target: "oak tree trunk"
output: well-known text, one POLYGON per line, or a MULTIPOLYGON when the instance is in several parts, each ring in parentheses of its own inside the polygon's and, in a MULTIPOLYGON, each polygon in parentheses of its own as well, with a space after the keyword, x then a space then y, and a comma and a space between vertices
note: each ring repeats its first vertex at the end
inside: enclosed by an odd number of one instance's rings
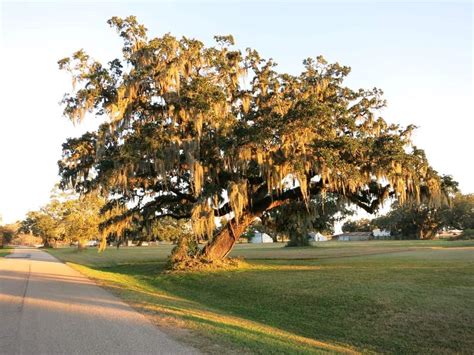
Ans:
POLYGON ((278 200, 274 201, 271 197, 268 197, 256 203, 252 207, 252 212, 247 212, 243 214, 237 223, 235 220, 231 220, 221 232, 215 236, 213 240, 205 246, 200 255, 209 260, 213 260, 224 259, 230 252, 240 237, 247 229, 257 217, 261 217, 265 211, 268 211, 285 203, 285 200, 278 200))
POLYGON ((418 227, 418 238, 424 240, 430 240, 435 238, 436 234, 439 229, 439 223, 432 222, 428 221, 418 227))
POLYGON ((236 243, 240 237, 252 223, 257 216, 250 214, 246 214, 241 217, 237 225, 234 221, 230 221, 227 225, 220 233, 216 235, 212 241, 208 243, 202 251, 202 256, 210 260, 216 260, 225 258, 229 254, 236 243))
POLYGON ((290 234, 290 239, 287 244, 286 246, 289 247, 297 247, 310 246, 308 237, 306 233, 296 232, 294 232, 290 234))
POLYGON ((82 251, 86 249, 86 243, 85 245, 84 241, 78 241, 78 251, 82 251))
POLYGON ((52 246, 50 242, 49 238, 43 238, 43 247, 46 248, 52 248, 52 246))

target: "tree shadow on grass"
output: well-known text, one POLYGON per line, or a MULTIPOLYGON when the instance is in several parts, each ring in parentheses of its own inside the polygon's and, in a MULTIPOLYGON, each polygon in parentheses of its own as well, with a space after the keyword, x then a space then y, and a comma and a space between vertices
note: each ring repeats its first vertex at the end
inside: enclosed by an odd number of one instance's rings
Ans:
MULTIPOLYGON (((455 303, 449 287, 461 286, 470 279, 464 264, 456 263, 449 268, 438 260, 414 260, 407 266, 405 258, 387 259, 385 254, 384 260, 375 258, 353 259, 343 258, 345 262, 271 261, 253 261, 243 270, 164 274, 165 262, 153 262, 84 270, 87 275, 101 279, 114 286, 114 291, 144 313, 152 314, 157 319, 173 319, 185 322, 187 328, 202 329, 200 335, 215 334, 218 340, 226 339, 235 346, 248 349, 253 353, 265 352, 297 353, 360 351, 384 351, 405 352, 410 351, 430 352, 436 349, 444 349, 449 352, 465 349, 470 342, 466 336, 459 343, 445 340, 469 328, 469 322, 457 326, 458 331, 449 331, 461 319, 468 319, 468 311, 463 311, 463 303, 455 303), (458 315, 447 309, 439 309, 439 318, 445 320, 447 332, 434 331, 430 325, 430 319, 425 317, 433 308, 452 304, 458 315), (430 302, 422 301, 430 295, 430 302)), ((468 289, 462 288, 458 291, 467 296, 468 289)))
POLYGON ((204 299, 188 296, 184 292, 177 292, 165 287, 160 287, 160 283, 172 283, 180 279, 188 282, 205 277, 202 273, 164 275, 159 273, 164 269, 164 263, 148 263, 144 264, 91 269, 75 265, 75 267, 89 276, 97 279, 105 286, 140 311, 148 315, 160 325, 169 325, 171 319, 178 325, 183 322, 187 328, 191 328, 202 336, 206 336, 210 334, 217 340, 231 345, 236 348, 245 349, 253 353, 266 353, 273 352, 290 354, 299 353, 357 353, 356 349, 345 344, 303 336, 272 324, 265 324, 257 318, 248 317, 235 312, 230 312, 222 307, 212 305, 208 298, 204 299))

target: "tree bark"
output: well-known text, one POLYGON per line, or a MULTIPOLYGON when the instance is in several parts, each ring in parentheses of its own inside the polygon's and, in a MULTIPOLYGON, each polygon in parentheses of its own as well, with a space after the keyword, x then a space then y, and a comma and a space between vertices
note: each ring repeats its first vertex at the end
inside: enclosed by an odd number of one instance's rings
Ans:
POLYGON ((82 241, 78 241, 78 250, 81 251, 85 250, 86 248, 86 246, 84 242, 82 241))
POLYGON ((261 217, 265 211, 268 211, 285 203, 288 198, 283 198, 280 200, 274 200, 268 196, 266 198, 253 205, 251 211, 244 213, 237 224, 234 219, 228 222, 227 226, 209 242, 201 252, 202 256, 210 260, 224 259, 229 254, 240 237, 257 217, 261 217))
POLYGON ((307 234, 303 233, 304 234, 298 233, 294 233, 290 235, 290 239, 287 244, 286 246, 289 247, 298 247, 309 246, 309 240, 307 234))
POLYGON ((418 234, 420 240, 430 240, 435 238, 436 236, 437 229, 433 228, 423 228, 421 229, 420 230, 418 234))
POLYGON ((439 229, 440 224, 430 220, 425 221, 420 225, 418 225, 418 238, 424 240, 430 240, 435 238, 437 233, 439 229))
POLYGON ((237 224, 234 220, 228 222, 226 227, 209 242, 202 251, 202 256, 210 260, 216 260, 225 258, 230 252, 240 237, 252 223, 257 216, 252 214, 244 214, 237 224))
POLYGON ((52 248, 51 244, 49 240, 49 238, 43 238, 43 247, 46 248, 52 248))

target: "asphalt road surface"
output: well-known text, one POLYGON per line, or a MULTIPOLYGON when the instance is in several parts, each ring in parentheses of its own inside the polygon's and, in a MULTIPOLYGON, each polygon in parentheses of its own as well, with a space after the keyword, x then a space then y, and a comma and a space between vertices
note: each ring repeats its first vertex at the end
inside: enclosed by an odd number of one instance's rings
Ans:
POLYGON ((34 249, 17 249, 7 258, 0 258, 0 354, 179 354, 195 354, 199 352, 174 340, 154 326, 142 315, 91 281, 45 252, 34 249))

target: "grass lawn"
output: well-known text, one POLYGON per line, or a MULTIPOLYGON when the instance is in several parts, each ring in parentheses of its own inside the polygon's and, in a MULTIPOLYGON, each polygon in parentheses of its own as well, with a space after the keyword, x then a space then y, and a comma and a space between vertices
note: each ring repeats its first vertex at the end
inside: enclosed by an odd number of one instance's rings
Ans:
POLYGON ((58 249, 49 251, 88 276, 96 279, 171 332, 174 328, 191 329, 192 337, 186 331, 174 334, 208 352, 222 353, 224 349, 253 353, 379 352, 400 353, 471 353, 474 348, 474 241, 373 241, 369 242, 324 242, 308 248, 284 248, 279 244, 261 245, 243 244, 236 247, 232 255, 246 257, 248 266, 238 270, 202 273, 168 274, 162 273, 169 246, 111 249, 100 255, 94 249, 79 253, 72 249, 58 249))
POLYGON ((1 249, 0 250, 0 257, 3 257, 9 254, 10 252, 9 247, 5 247, 1 249))

